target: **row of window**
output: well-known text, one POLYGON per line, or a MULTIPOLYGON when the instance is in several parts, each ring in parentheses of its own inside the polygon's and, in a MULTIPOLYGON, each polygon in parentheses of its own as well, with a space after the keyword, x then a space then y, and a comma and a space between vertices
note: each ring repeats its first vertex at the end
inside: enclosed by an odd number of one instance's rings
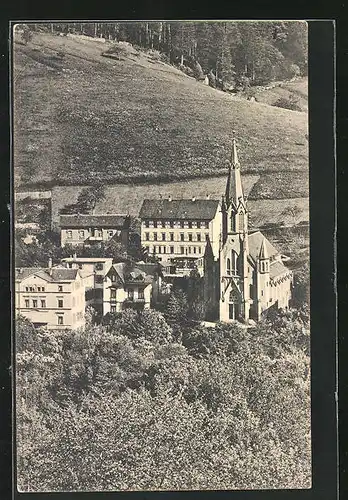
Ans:
MULTIPOLYGON (((153 247, 145 245, 145 249, 151 254, 151 253, 156 254, 174 254, 175 250, 174 246, 153 246, 153 247)), ((179 254, 183 255, 194 254, 194 255, 203 253, 202 252, 202 247, 198 246, 199 247, 193 246, 187 246, 189 247, 180 246, 179 249, 179 254)))
MULTIPOLYGON (((128 297, 128 299, 133 300, 134 298, 134 289, 128 289, 127 295, 128 297)), ((144 290, 139 288, 137 298, 140 299, 144 299, 144 290)), ((111 289, 111 293, 110 298, 112 299, 116 299, 116 291, 115 289, 111 289)))
MULTIPOLYGON (((84 230, 79 230, 78 233, 79 239, 84 240, 89 234, 89 232, 84 230)), ((96 230, 93 232, 92 230, 92 235, 95 237, 102 237, 103 235, 103 231, 101 230, 96 230)), ((67 239, 72 239, 73 237, 73 231, 71 230, 67 230, 66 233, 67 239)), ((114 231, 113 230, 109 230, 107 233, 107 234, 110 238, 114 235, 114 231)))
MULTIPOLYGON (((38 308, 38 303, 39 303, 38 299, 32 299, 32 307, 34 308, 38 308)), ((45 299, 41 299, 40 302, 40 307, 42 308, 46 308, 46 301, 45 299)), ((26 308, 30 308, 30 301, 29 299, 25 299, 25 306, 26 308)))
POLYGON ((205 221, 157 221, 145 220, 144 223, 145 227, 150 228, 192 228, 192 229, 200 227, 201 228, 208 228, 209 224, 209 222, 205 221))
POLYGON ((25 288, 26 292, 43 292, 45 291, 45 287, 41 286, 38 286, 34 285, 32 286, 26 286, 25 288))
MULTIPOLYGON (((179 239, 175 240, 175 236, 174 233, 169 233, 169 239, 167 240, 168 233, 162 232, 164 233, 155 233, 157 232, 152 233, 146 232, 145 235, 145 240, 148 241, 194 241, 200 242, 202 241, 202 237, 201 233, 199 233, 195 234, 195 240, 193 238, 193 234, 188 232, 185 239, 185 233, 180 233, 179 239), (158 238, 161 237, 161 239, 158 238)), ((204 238, 207 240, 209 236, 207 233, 204 238)))
MULTIPOLYGON (((35 285, 31 286, 26 286, 25 289, 26 292, 45 292, 45 287, 43 286, 38 286, 35 285)), ((63 287, 62 285, 58 285, 58 292, 63 292, 63 287)))
MULTIPOLYGON (((30 299, 25 299, 25 308, 30 308, 30 307, 34 308, 38 308, 38 307, 42 308, 46 308, 46 299, 32 299, 31 304, 32 302, 32 306, 30 306, 30 299), (40 307, 39 305, 40 302, 40 307)), ((63 299, 58 299, 57 302, 57 306, 58 308, 62 308, 64 307, 64 303, 63 299)))

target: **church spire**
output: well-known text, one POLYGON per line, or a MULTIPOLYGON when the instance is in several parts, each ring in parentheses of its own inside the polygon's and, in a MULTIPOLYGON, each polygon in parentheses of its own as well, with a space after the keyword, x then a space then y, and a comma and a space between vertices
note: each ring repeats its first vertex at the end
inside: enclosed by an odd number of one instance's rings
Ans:
POLYGON ((268 252, 266 244, 266 240, 264 236, 262 241, 259 253, 259 258, 260 260, 264 260, 269 258, 268 252))
POLYGON ((238 158, 236 142, 234 135, 232 141, 232 146, 231 157, 227 181, 225 195, 227 206, 231 206, 230 205, 232 201, 237 208, 241 201, 245 205, 244 197, 241 179, 240 166, 238 158))
POLYGON ((233 169, 240 168, 240 166, 238 158, 236 143, 235 137, 233 137, 232 142, 231 162, 231 164, 233 169))

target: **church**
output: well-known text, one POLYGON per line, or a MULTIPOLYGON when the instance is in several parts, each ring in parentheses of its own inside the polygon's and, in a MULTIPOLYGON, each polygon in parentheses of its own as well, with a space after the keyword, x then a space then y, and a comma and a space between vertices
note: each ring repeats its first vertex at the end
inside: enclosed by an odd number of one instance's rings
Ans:
POLYGON ((221 209, 222 218, 220 247, 217 258, 208 238, 205 250, 204 259, 204 291, 207 314, 207 319, 214 321, 219 320, 224 322, 241 321, 246 323, 250 320, 259 321, 267 310, 271 309, 288 308, 290 303, 293 280, 293 274, 283 263, 283 256, 260 231, 248 231, 248 213, 247 202, 243 192, 240 165, 238 158, 235 138, 233 140, 231 156, 225 194, 222 198, 221 209))

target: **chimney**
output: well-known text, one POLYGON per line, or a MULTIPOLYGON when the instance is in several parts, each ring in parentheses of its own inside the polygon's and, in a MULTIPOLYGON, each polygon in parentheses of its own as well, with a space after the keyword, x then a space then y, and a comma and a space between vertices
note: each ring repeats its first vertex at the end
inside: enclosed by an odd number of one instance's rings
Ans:
POLYGON ((172 200, 172 199, 171 195, 169 195, 168 200, 170 203, 172 200))
POLYGON ((50 257, 48 261, 48 264, 49 274, 52 275, 52 258, 50 257))
POLYGON ((206 196, 206 199, 209 200, 210 199, 210 195, 209 192, 206 196))
POLYGON ((73 258, 76 259, 77 258, 77 254, 76 251, 73 255, 73 258))
POLYGON ((196 197, 194 195, 192 198, 193 203, 195 200, 196 202, 196 197))

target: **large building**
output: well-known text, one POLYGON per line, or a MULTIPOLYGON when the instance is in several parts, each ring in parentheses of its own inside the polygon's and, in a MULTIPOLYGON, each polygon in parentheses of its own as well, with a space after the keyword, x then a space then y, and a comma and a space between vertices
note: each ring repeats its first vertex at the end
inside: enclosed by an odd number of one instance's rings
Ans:
POLYGON ((68 244, 75 246, 79 245, 90 246, 104 242, 109 242, 112 238, 121 243, 127 248, 130 222, 130 217, 126 215, 116 215, 108 214, 104 215, 80 214, 72 215, 60 215, 61 243, 62 247, 68 244))
POLYGON ((248 322, 250 318, 259 321, 266 310, 272 308, 287 308, 291 299, 292 273, 283 263, 283 257, 260 231, 248 232, 248 210, 242 187, 240 167, 238 159, 235 139, 233 141, 232 153, 225 194, 222 201, 222 243, 217 259, 209 242, 206 249, 204 261, 205 265, 204 277, 205 281, 205 295, 208 306, 207 314, 209 318, 227 322, 238 320, 248 322))
POLYGON ((32 322, 35 327, 45 327, 51 329, 76 329, 85 325, 85 291, 84 282, 79 269, 67 269, 64 267, 52 267, 51 260, 47 268, 16 268, 15 273, 15 303, 16 313, 24 316, 32 322))
POLYGON ((162 273, 159 264, 149 264, 141 263, 137 264, 123 263, 117 263, 112 265, 106 274, 104 281, 104 291, 103 314, 114 313, 119 312, 127 308, 131 308, 139 310, 148 309, 158 300, 161 289, 161 281, 162 273))
POLYGON ((218 256, 222 226, 222 220, 221 205, 219 200, 201 199, 182 199, 176 200, 169 199, 144 199, 139 216, 141 220, 141 245, 146 248, 149 255, 156 256, 165 268, 165 275, 183 276, 189 274, 192 268, 203 269, 203 259, 206 243, 209 237, 214 255, 218 256))

